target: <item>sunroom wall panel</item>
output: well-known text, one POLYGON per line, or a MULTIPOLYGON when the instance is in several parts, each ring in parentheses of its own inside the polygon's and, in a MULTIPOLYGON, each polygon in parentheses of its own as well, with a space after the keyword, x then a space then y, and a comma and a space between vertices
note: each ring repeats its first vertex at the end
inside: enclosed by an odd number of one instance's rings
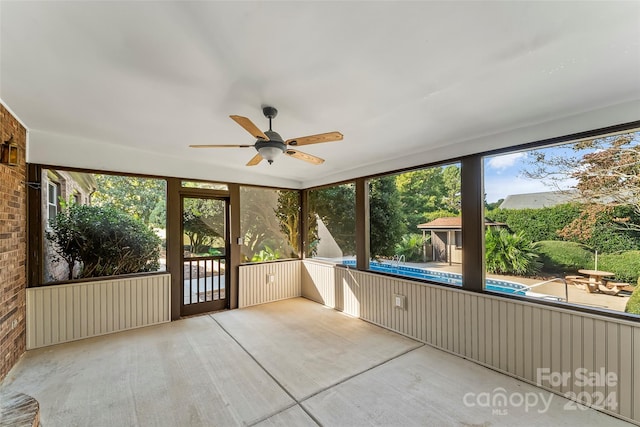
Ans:
POLYGON ((578 312, 559 307, 543 306, 523 300, 508 299, 391 277, 305 260, 302 271, 302 296, 370 322, 474 361, 588 405, 598 396, 609 397, 619 405, 602 409, 603 411, 634 422, 640 422, 640 413, 636 408, 640 390, 640 324, 626 320, 578 312), (582 384, 576 370, 583 368, 587 374, 610 373, 617 378, 609 384, 582 384), (556 384, 542 378, 544 373, 568 373, 572 376, 563 383, 556 384), (406 295, 406 304, 404 309, 394 307, 394 294, 406 295), (338 293, 342 297, 337 305, 334 298, 338 293), (351 289, 346 293, 343 286, 347 286, 351 289))

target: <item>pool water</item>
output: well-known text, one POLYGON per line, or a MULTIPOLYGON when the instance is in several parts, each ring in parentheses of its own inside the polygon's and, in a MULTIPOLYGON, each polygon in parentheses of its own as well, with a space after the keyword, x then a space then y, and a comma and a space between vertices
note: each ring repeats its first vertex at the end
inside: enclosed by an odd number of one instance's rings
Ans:
MULTIPOLYGON (((372 261, 369 268, 373 271, 395 274, 402 276, 421 279, 458 286, 462 286, 462 275, 455 273, 445 272, 401 265, 397 265, 372 261)), ((521 284, 504 280, 494 279, 486 279, 485 289, 489 291, 524 296, 526 295, 526 286, 521 284)), ((348 266, 355 266, 355 260, 345 260, 341 263, 348 266)))

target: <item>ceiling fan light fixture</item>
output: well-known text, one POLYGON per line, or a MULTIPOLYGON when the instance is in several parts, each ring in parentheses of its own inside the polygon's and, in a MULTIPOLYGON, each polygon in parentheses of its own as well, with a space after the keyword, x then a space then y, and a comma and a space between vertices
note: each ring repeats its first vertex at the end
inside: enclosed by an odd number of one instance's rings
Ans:
POLYGON ((257 149, 257 150, 264 159, 268 161, 269 164, 272 164, 274 159, 280 154, 284 151, 280 147, 274 146, 263 146, 257 149))

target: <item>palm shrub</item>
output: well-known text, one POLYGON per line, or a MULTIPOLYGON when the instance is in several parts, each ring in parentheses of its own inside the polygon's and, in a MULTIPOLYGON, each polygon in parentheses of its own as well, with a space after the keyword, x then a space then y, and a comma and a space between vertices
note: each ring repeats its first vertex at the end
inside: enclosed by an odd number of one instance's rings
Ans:
POLYGON ((57 260, 64 260, 69 268, 69 280, 74 278, 74 268, 77 262, 81 267, 76 278, 98 277, 158 270, 161 239, 141 221, 111 206, 93 206, 72 204, 60 212, 50 223, 50 231, 46 231, 46 237, 51 241, 58 256, 57 260))
POLYGON ((511 233, 506 229, 495 230, 488 228, 485 235, 485 247, 486 269, 488 273, 501 274, 530 275, 539 272, 541 268, 541 264, 538 260, 539 256, 537 252, 536 244, 527 239, 522 232, 511 233))
POLYGON ((404 255, 406 261, 418 262, 422 262, 422 256, 423 246, 424 240, 422 235, 413 233, 409 234, 403 235, 401 240, 396 246, 396 255, 400 256, 404 255))

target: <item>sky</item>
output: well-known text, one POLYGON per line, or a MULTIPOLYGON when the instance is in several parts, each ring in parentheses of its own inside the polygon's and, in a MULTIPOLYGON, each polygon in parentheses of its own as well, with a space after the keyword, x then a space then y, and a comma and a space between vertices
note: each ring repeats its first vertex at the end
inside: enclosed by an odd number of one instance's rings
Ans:
MULTIPOLYGON (((539 180, 533 180, 525 177, 522 172, 531 166, 528 152, 517 152, 498 156, 489 157, 485 158, 484 167, 484 184, 487 203, 492 203, 504 198, 508 195, 515 194, 522 194, 551 191, 555 191, 560 189, 565 190, 570 188, 576 183, 571 180, 564 181, 560 188, 556 185, 548 185, 539 180)), ((561 150, 561 148, 547 148, 544 151, 561 150)))
MULTIPOLYGON (((497 156, 486 157, 484 161, 484 185, 487 203, 493 203, 512 194, 526 194, 531 193, 573 189, 576 185, 578 180, 567 178, 561 181, 549 182, 527 178, 523 172, 534 167, 532 151, 523 151, 497 156)), ((582 148, 578 151, 574 151, 574 143, 570 143, 538 149, 538 151, 544 152, 547 158, 557 157, 572 158, 580 158, 586 154, 610 147, 611 142, 618 137, 613 134, 599 140, 601 144, 596 148, 582 148)), ((632 144, 628 147, 637 147, 640 143, 640 131, 636 130, 629 133, 633 135, 632 144)), ((571 170, 563 171, 570 175, 571 170)))

